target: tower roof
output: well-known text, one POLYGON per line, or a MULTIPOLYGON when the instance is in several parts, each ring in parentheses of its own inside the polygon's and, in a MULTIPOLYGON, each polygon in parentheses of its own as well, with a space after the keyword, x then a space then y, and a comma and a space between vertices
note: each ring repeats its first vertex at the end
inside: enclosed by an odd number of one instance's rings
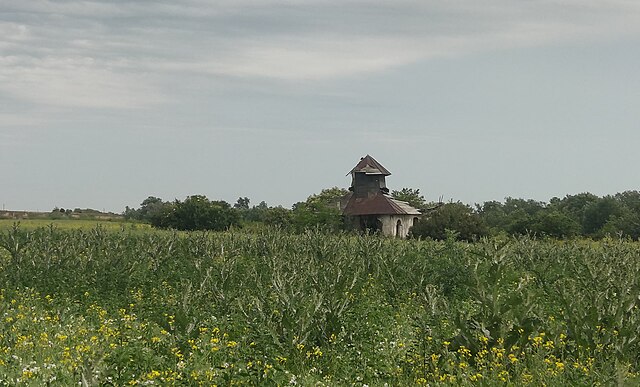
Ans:
POLYGON ((350 174, 357 172, 361 173, 365 173, 371 175, 381 175, 388 176, 392 174, 372 157, 369 155, 365 155, 359 162, 349 173, 350 174))
POLYGON ((346 205, 343 211, 344 215, 352 216, 373 215, 421 215, 421 212, 407 203, 399 200, 394 199, 380 192, 374 196, 362 198, 359 198, 352 195, 346 205))

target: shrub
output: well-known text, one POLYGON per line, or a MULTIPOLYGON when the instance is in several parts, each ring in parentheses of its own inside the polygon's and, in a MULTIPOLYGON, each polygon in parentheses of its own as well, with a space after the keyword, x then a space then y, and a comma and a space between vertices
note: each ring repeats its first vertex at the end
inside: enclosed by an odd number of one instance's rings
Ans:
POLYGON ((467 205, 459 202, 448 203, 436 209, 427 216, 417 222, 411 229, 410 234, 413 238, 430 238, 436 240, 443 240, 447 238, 447 230, 455 231, 458 239, 469 241, 477 239, 488 234, 487 226, 473 209, 467 205))
POLYGON ((200 230, 215 230, 220 231, 229 229, 230 227, 239 225, 239 213, 226 202, 222 201, 210 201, 205 196, 199 195, 188 196, 183 203, 177 200, 174 203, 164 204, 160 210, 150 220, 153 226, 161 228, 170 228, 189 231, 200 230))

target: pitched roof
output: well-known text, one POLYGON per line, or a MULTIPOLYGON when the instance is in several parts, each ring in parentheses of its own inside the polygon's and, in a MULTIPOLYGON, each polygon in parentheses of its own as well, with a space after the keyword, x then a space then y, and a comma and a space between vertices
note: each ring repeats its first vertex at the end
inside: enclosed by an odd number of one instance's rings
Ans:
POLYGON ((389 198, 389 200, 390 200, 406 214, 413 215, 418 215, 422 214, 419 210, 411 206, 408 202, 397 200, 398 199, 389 198))
POLYGON ((363 172, 367 174, 378 175, 376 174, 387 176, 391 175, 391 173, 372 157, 369 155, 364 156, 359 162, 348 174, 351 174, 355 172, 363 172))
POLYGON ((343 213, 350 216, 369 215, 393 215, 397 214, 406 215, 421 215, 419 210, 402 201, 396 200, 380 192, 376 195, 371 197, 359 198, 352 195, 345 207, 343 213))

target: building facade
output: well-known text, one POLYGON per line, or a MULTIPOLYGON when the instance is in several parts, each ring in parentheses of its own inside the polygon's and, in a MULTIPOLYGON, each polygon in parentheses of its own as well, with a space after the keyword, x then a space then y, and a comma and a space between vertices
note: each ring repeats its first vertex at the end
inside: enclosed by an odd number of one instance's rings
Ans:
POLYGON ((370 155, 365 155, 349 173, 352 179, 350 188, 351 194, 344 200, 343 213, 347 222, 353 228, 365 232, 379 232, 384 235, 402 238, 406 238, 410 229, 421 216, 421 212, 407 203, 389 197, 389 190, 386 185, 386 177, 392 174, 370 155))

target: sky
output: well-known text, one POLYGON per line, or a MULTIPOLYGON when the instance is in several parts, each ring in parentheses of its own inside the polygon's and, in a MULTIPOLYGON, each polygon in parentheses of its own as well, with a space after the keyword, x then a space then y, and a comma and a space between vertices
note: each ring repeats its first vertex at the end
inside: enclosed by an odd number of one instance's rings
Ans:
POLYGON ((122 212, 126 206, 136 207, 149 195, 172 201, 196 194, 234 203, 239 196, 287 207, 327 187, 349 187, 348 171, 368 153, 393 173, 387 180, 389 189, 418 188, 428 201, 457 200, 470 204, 513 197, 542 200, 583 192, 605 195, 640 188, 640 1, 634 0, 379 0, 138 0, 0 0, 0 203, 5 209, 47 211, 56 208, 86 208, 122 212))

